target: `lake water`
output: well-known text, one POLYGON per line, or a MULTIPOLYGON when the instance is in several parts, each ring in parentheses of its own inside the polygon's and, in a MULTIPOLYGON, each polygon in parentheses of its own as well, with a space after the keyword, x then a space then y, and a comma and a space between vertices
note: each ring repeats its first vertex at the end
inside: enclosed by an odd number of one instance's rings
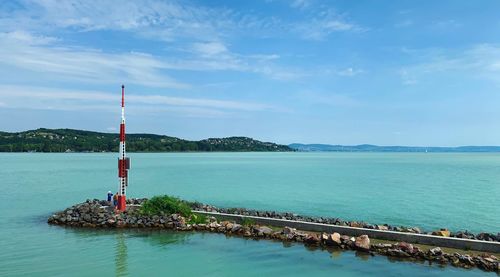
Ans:
MULTIPOLYGON (((247 240, 216 234, 182 233, 159 231, 78 230, 46 225, 46 218, 53 212, 90 198, 103 198, 108 190, 117 191, 116 155, 112 154, 0 154, 0 276, 86 276, 91 275, 170 276, 282 276, 323 276, 335 274, 345 276, 381 275, 452 276, 497 275, 476 270, 464 270, 451 267, 396 261, 380 256, 373 257, 361 256, 351 251, 329 253, 325 251, 309 249, 299 244, 284 245, 280 242, 247 240)), ((320 153, 189 153, 133 154, 128 193, 129 197, 146 197, 158 194, 168 194, 221 206, 233 206, 293 212, 308 215, 340 217, 344 219, 422 227, 427 230, 445 227, 456 230, 500 232, 500 154, 320 153)))

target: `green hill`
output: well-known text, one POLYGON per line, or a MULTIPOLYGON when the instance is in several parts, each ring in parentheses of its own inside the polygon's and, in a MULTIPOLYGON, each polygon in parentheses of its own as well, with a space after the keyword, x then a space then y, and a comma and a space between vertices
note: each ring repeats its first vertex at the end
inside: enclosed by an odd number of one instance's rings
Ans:
MULTIPOLYGON (((40 129, 14 133, 0 132, 0 152, 118 152, 119 138, 118 134, 106 133, 69 129, 48 129, 40 128, 40 129)), ((168 136, 149 134, 129 134, 127 137, 127 151, 132 152, 177 152, 198 151, 202 152, 221 151, 243 152, 246 151, 295 151, 287 146, 268 142, 263 142, 245 137, 211 138, 198 141, 190 141, 168 136)))

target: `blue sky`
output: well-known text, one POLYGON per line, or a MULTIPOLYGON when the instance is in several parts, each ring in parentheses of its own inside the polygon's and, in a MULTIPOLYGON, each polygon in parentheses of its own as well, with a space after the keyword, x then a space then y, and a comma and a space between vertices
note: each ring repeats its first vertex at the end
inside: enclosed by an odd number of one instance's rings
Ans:
POLYGON ((76 0, 66 1, 0 1, 0 130, 17 131, 41 127, 56 128, 75 128, 116 133, 120 115, 119 98, 121 83, 127 85, 127 131, 165 134, 190 139, 239 135, 286 144, 296 142, 312 143, 444 146, 463 145, 500 145, 500 1, 321 1, 317 0, 207 1, 110 1, 76 0))

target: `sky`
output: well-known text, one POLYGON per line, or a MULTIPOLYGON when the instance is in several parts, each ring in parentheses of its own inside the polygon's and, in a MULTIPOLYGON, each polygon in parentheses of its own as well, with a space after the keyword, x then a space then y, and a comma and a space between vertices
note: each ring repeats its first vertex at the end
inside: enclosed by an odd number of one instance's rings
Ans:
POLYGON ((120 86, 125 84, 127 132, 164 134, 187 139, 200 139, 212 137, 243 136, 286 144, 298 142, 305 143, 441 146, 474 145, 500 145, 500 1, 472 1, 383 1, 258 0, 252 1, 165 1, 143 0, 130 1, 72 0, 7 0, 0 2, 0 131, 19 131, 38 128, 68 128, 110 132, 116 132, 120 121, 120 86))

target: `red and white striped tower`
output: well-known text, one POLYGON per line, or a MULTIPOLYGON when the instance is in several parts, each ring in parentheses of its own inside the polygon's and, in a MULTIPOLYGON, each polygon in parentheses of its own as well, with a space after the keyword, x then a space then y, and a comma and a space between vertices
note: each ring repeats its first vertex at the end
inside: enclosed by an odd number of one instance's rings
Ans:
POLYGON ((118 196, 118 202, 117 209, 120 211, 126 211, 126 189, 128 185, 128 171, 130 168, 130 159, 126 155, 125 131, 124 96, 124 85, 122 85, 121 117, 120 132, 120 140, 118 166, 119 187, 118 196))

